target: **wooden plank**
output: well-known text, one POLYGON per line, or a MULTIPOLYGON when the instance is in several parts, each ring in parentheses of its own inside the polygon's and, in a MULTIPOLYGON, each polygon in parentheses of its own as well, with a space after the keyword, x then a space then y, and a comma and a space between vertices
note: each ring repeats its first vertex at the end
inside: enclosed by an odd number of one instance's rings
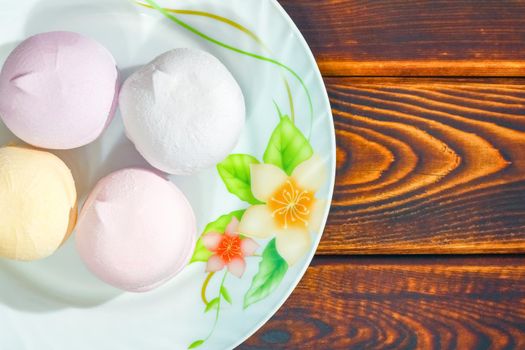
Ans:
POLYGON ((521 256, 484 256, 468 258, 446 257, 336 258, 316 259, 290 298, 272 319, 238 349, 250 350, 311 349, 525 349, 525 258, 521 256))
POLYGON ((338 146, 338 173, 331 215, 318 252, 322 254, 350 253, 354 254, 405 253, 468 253, 525 252, 525 80, 465 80, 393 78, 332 78, 326 80, 334 113, 338 146))
POLYGON ((507 0, 480 1, 476 0, 382 0, 378 1, 350 0, 278 0, 296 23, 311 47, 322 71, 326 75, 382 76, 525 76, 525 1, 507 0))

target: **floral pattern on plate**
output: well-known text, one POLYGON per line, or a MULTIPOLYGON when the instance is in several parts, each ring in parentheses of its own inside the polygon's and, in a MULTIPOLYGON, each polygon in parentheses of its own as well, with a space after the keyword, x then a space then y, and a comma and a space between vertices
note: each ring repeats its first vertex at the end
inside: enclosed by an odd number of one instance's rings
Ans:
MULTIPOLYGON (((205 313, 214 312, 214 324, 206 337, 195 341, 189 345, 189 349, 199 348, 211 337, 219 322, 221 310, 224 303, 233 303, 226 284, 229 273, 238 279, 243 278, 246 265, 256 263, 255 258, 259 260, 258 270, 244 296, 243 305, 245 309, 269 296, 279 285, 290 267, 305 257, 311 249, 312 235, 320 233, 326 200, 316 197, 316 192, 325 184, 327 177, 327 167, 323 159, 315 153, 307 137, 296 127, 293 100, 288 81, 283 78, 288 95, 290 115, 283 115, 280 108, 274 102, 279 118, 279 122, 271 135, 261 161, 255 156, 247 154, 231 154, 217 166, 218 173, 229 192, 248 204, 247 208, 225 214, 207 225, 197 243, 190 263, 203 263, 206 274, 201 289, 201 297, 205 313), (209 300, 207 289, 210 281, 224 269, 216 296, 209 300)), ((146 0, 141 5, 158 11, 173 22, 206 40, 230 50, 279 66, 299 81, 308 99, 311 121, 313 117, 311 99, 307 88, 300 76, 287 66, 269 57, 247 52, 216 40, 177 18, 174 14, 183 14, 207 17, 228 24, 249 36, 259 44, 262 50, 269 52, 265 44, 249 29, 229 19, 208 12, 162 8, 151 0, 146 0)))

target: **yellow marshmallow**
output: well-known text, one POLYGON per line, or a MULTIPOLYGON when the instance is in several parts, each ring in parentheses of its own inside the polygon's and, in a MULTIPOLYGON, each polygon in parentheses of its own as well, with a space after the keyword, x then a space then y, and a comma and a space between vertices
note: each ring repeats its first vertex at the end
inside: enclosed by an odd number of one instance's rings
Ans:
POLYGON ((75 226, 77 215, 77 197, 74 180, 68 167, 56 156, 48 152, 20 147, 9 146, 0 148, 0 257, 19 260, 34 260, 46 257, 54 253, 69 236, 75 226))

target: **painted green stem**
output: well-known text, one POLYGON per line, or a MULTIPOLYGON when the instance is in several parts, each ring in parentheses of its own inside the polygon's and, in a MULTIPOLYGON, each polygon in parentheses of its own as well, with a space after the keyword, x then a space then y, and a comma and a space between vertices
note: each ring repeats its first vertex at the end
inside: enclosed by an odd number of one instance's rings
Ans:
MULTIPOLYGON (((288 82, 286 78, 284 78, 284 82, 288 98, 289 102, 290 110, 290 116, 293 123, 295 124, 295 113, 293 101, 293 97, 292 96, 290 87, 288 82)), ((312 124, 313 120, 311 118, 310 123, 311 121, 310 128, 310 132, 311 134, 312 124)))
POLYGON ((206 297, 206 290, 209 283, 215 272, 210 272, 206 278, 203 284, 201 291, 201 298, 204 303, 207 307, 208 304, 208 301, 206 297))
MULTIPOLYGON (((256 59, 271 63, 284 69, 294 76, 299 82, 307 97, 310 113, 310 120, 313 124, 313 103, 309 91, 301 77, 292 69, 286 65, 274 59, 243 50, 222 42, 205 34, 173 15, 170 11, 161 7, 153 0, 145 0, 150 6, 150 8, 157 10, 166 17, 187 30, 200 37, 221 47, 256 59)), ((216 16, 220 19, 224 17, 216 16)), ((247 30, 246 28, 241 26, 243 28, 247 30)), ((311 127, 310 129, 310 135, 311 133, 311 127)), ((228 20, 230 22, 234 22, 229 20, 228 20)))
POLYGON ((210 332, 206 338, 205 337, 204 341, 207 341, 213 334, 215 330, 218 323, 221 305, 222 297, 223 299, 221 291, 224 285, 228 271, 226 270, 222 279, 221 282, 219 289, 219 301, 217 305, 217 308, 214 323, 212 328, 210 332))
MULTIPOLYGON (((168 8, 164 8, 164 10, 170 12, 170 13, 181 14, 198 16, 210 18, 229 25, 239 30, 244 33, 250 37, 262 47, 266 50, 269 50, 262 40, 254 33, 247 28, 240 24, 234 21, 222 16, 207 12, 194 10, 174 9, 168 8)), ((139 2, 136 3, 141 6, 152 9, 154 9, 154 7, 150 5, 139 2)))
POLYGON ((279 117, 279 120, 284 117, 284 116, 281 111, 278 105, 275 101, 275 99, 273 102, 279 117))

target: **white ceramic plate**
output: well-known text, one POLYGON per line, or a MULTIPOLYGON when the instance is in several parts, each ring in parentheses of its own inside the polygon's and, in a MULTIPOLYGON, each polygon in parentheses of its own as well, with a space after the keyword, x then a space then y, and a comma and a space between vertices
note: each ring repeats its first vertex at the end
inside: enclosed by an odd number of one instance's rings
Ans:
MULTIPOLYGON (((301 230, 302 240, 293 239, 294 233, 284 228, 267 233, 269 237, 256 240, 259 244, 258 256, 245 258, 246 270, 240 279, 226 272, 226 268, 212 276, 207 284, 206 261, 212 253, 200 246, 194 260, 179 276, 157 290, 144 294, 124 293, 100 282, 85 269, 76 253, 72 238, 53 256, 38 262, 26 263, 0 260, 0 349, 53 350, 185 349, 191 346, 202 349, 229 349, 241 343, 267 321, 292 292, 314 255, 329 209, 335 174, 335 138, 330 106, 321 76, 308 46, 291 20, 275 0, 176 0, 158 2, 163 7, 206 12, 220 16, 213 18, 202 13, 173 13, 176 17, 201 32, 239 49, 274 59, 290 68, 297 76, 277 64, 230 50, 210 42, 184 28, 155 10, 124 0, 0 0, 0 64, 21 40, 36 33, 55 30, 76 31, 97 39, 113 53, 124 78, 162 52, 178 47, 196 47, 216 55, 232 72, 242 87, 247 102, 247 124, 234 153, 246 155, 223 165, 224 182, 216 169, 210 169, 195 176, 171 178, 188 197, 195 210, 200 232, 204 231, 207 224, 230 212, 247 208, 252 205, 238 197, 250 196, 250 179, 241 165, 254 160, 247 155, 278 165, 282 163, 289 172, 297 165, 304 164, 313 152, 324 161, 327 178, 315 188, 321 227, 301 230), (280 119, 276 107, 285 115, 292 116, 285 80, 292 95, 295 127, 291 118, 280 119), (298 261, 290 267, 280 255, 298 256, 298 261), (298 78, 302 79, 311 97, 311 111, 306 93, 298 78), (312 241, 303 248, 305 233, 312 241), (223 19, 229 19, 249 30, 245 30, 223 19), (223 294, 219 289, 225 275, 223 294), (277 251, 272 237, 277 234, 277 251), (204 284, 206 301, 201 297, 204 284), (264 156, 269 142, 271 150, 264 156)), ((147 165, 124 135, 119 114, 97 142, 75 150, 55 152, 71 166, 82 201, 100 177, 123 167, 147 165)), ((0 143, 20 142, 2 125, 0 129, 0 143)), ((314 222, 311 211, 299 215, 296 219, 314 222)), ((212 229, 221 233, 229 216, 212 229)))

